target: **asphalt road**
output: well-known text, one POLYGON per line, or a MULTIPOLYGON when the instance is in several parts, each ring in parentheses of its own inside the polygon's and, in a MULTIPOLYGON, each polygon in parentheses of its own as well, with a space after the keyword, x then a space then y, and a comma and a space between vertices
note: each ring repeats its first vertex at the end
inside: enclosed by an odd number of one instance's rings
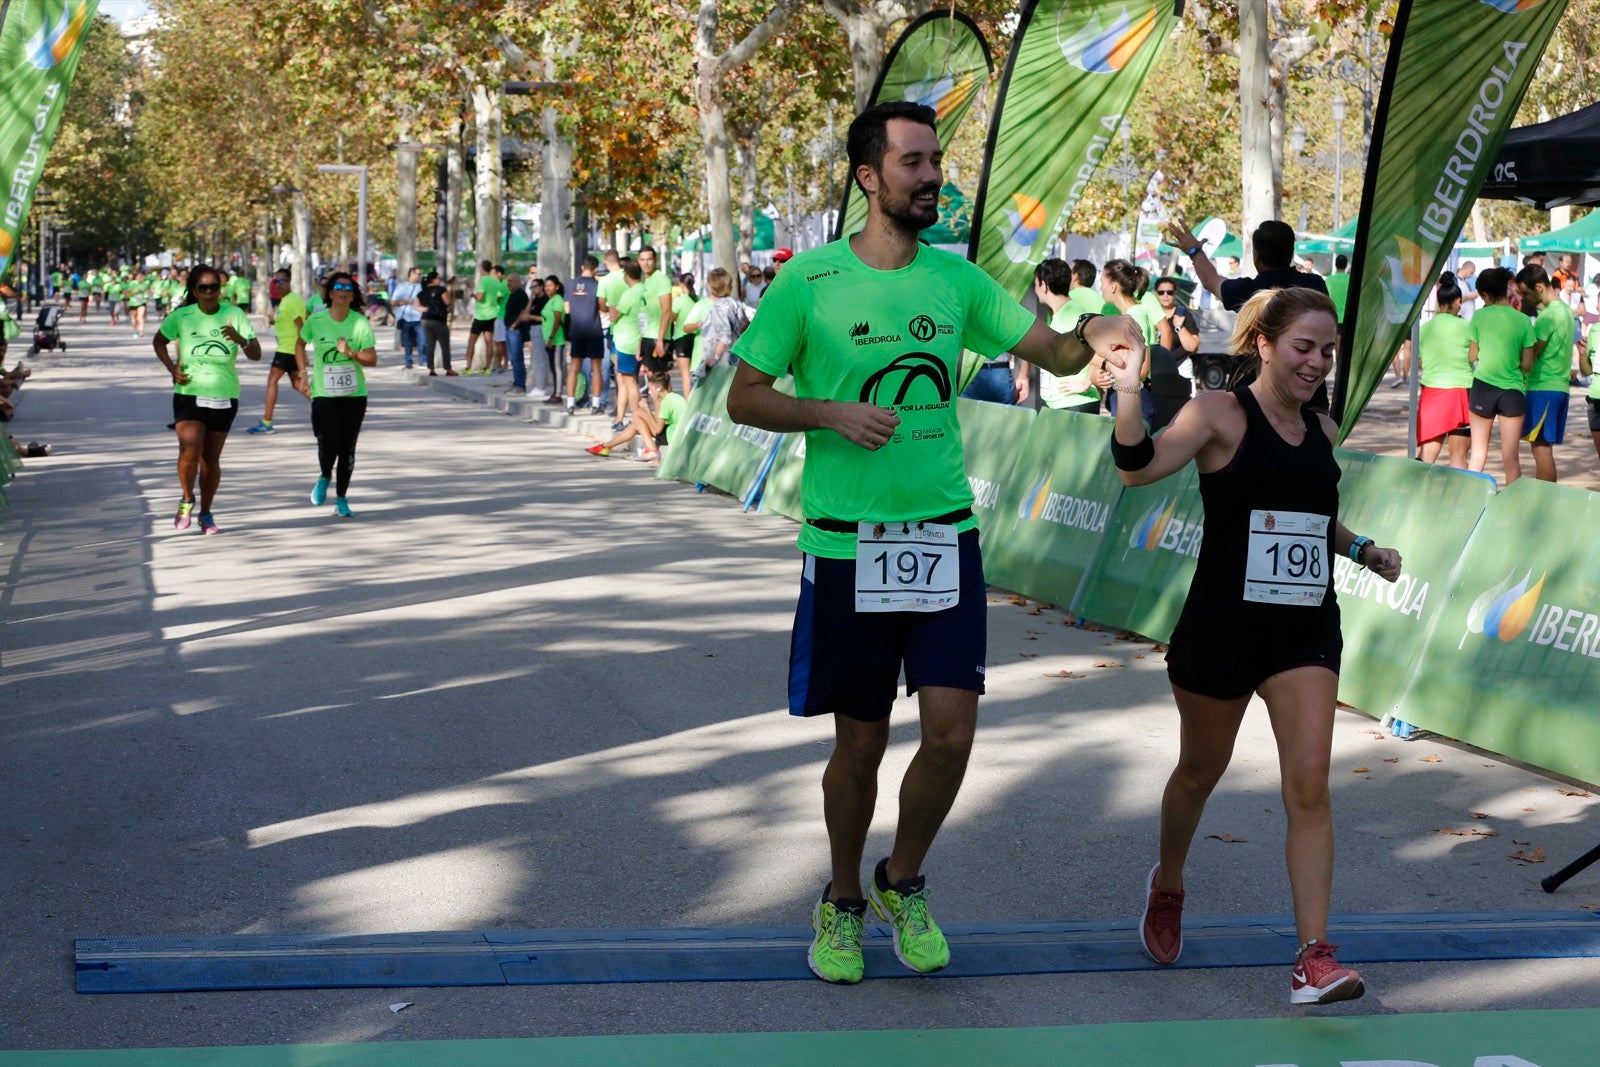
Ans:
MULTIPOLYGON (((248 367, 242 413, 224 456, 218 538, 172 530, 177 493, 167 384, 147 345, 121 330, 67 323, 70 353, 41 357, 12 432, 56 446, 18 476, 0 533, 0 883, 8 934, 0 943, 0 1048, 95 1048, 674 1032, 1045 1026, 1071 1023, 1292 1016, 1284 967, 868 982, 845 990, 814 981, 84 996, 73 992, 73 938, 141 935, 803 924, 826 875, 818 779, 832 742, 828 723, 789 719, 783 708, 788 629, 799 572, 789 522, 740 513, 733 501, 655 479, 643 464, 585 456, 586 438, 517 420, 416 384, 382 351, 346 521, 306 503, 316 468, 304 401, 287 394, 273 437, 245 435, 258 412, 266 365, 248 367)), ((1158 652, 993 593, 990 614, 990 691, 967 784, 927 866, 934 913, 947 922, 1134 918, 1154 851, 1158 795, 1176 754, 1176 720, 1158 652)), ((1393 741, 1361 714, 1339 714, 1332 776, 1340 850, 1334 912, 1575 912, 1600 904, 1600 868, 1547 896, 1537 878, 1600 839, 1595 800, 1564 782, 1440 740, 1393 741), (1545 848, 1544 867, 1509 860, 1516 841, 1545 848), (1438 833, 1492 827, 1496 838, 1438 833)), ((1277 915, 1288 910, 1275 756, 1264 714, 1255 710, 1202 826, 1187 880, 1191 916, 1277 915)), ((1345 1014, 1600 1006, 1591 960, 1372 965, 1367 998, 1330 1011, 1345 1014)), ((901 700, 869 857, 887 851, 899 774, 916 746, 915 712, 901 700)))

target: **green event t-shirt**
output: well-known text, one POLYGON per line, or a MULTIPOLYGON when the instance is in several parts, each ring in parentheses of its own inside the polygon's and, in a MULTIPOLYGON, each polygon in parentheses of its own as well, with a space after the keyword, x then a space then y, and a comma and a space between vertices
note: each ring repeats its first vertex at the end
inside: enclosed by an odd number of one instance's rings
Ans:
POLYGON ((161 336, 179 343, 179 367, 189 380, 184 384, 174 384, 174 394, 222 399, 237 399, 241 393, 236 367, 239 348, 223 334, 223 326, 230 326, 248 341, 256 336, 246 315, 236 307, 220 306, 214 314, 208 315, 196 304, 190 304, 176 309, 164 318, 159 329, 161 336))
POLYGON ((1474 375, 1475 379, 1497 388, 1525 392, 1526 385, 1520 362, 1522 349, 1533 346, 1535 339, 1532 322, 1522 312, 1502 304, 1486 306, 1475 313, 1469 324, 1469 340, 1478 344, 1478 359, 1474 375))
POLYGON ((1435 315, 1421 327, 1420 339, 1421 385, 1430 388, 1466 389, 1472 385, 1473 373, 1469 358, 1470 324, 1459 316, 1441 312, 1435 315))
POLYGON ((112 303, 116 303, 122 300, 126 287, 125 283, 118 278, 114 277, 107 285, 105 290, 107 299, 112 303))
POLYGON ((1074 284, 1068 295, 1068 303, 1063 307, 1073 309, 1070 328, 1075 328, 1078 320, 1085 314, 1098 314, 1115 315, 1119 314, 1115 306, 1106 301, 1095 287, 1074 284))
MULTIPOLYGON (((683 316, 681 321, 685 328, 704 322, 713 302, 709 296, 703 296, 696 300, 683 316)), ((691 354, 691 374, 699 370, 703 363, 703 330, 695 330, 692 335, 694 339, 691 354)))
POLYGON ((597 299, 604 302, 608 308, 615 307, 618 300, 627 287, 626 279, 623 271, 620 267, 599 278, 597 289, 597 299))
POLYGON ((377 348, 369 318, 352 309, 342 323, 335 320, 329 311, 325 310, 309 316, 299 335, 312 349, 307 358, 307 372, 310 395, 314 399, 324 397, 363 397, 367 395, 363 367, 353 359, 339 352, 337 347, 338 339, 344 338, 352 352, 377 348))
POLYGON ((641 321, 644 310, 644 286, 640 284, 628 285, 611 306, 619 313, 619 317, 612 325, 613 341, 619 352, 633 356, 638 355, 641 342, 641 321))
MULTIPOLYGON (((659 415, 667 430, 674 431, 682 425, 682 421, 687 413, 687 401, 680 393, 673 391, 665 392, 659 402, 659 415)), ((669 439, 674 434, 668 433, 669 439)))
MULTIPOLYGON (((1083 390, 1074 392, 1068 383, 1078 376, 1066 377, 1055 375, 1041 368, 1039 372, 1040 382, 1039 392, 1041 402, 1047 407, 1060 409, 1073 407, 1100 400, 1100 390, 1085 381, 1083 390)), ((1058 333, 1066 333, 1074 330, 1081 313, 1068 302, 1052 315, 1049 325, 1058 333)))
MULTIPOLYGON (((1142 301, 1131 306, 1126 315, 1139 325, 1143 332, 1145 343, 1150 346, 1158 345, 1160 336, 1158 326, 1165 313, 1158 306, 1153 309, 1142 301)), ((1114 308, 1107 314, 1119 314, 1114 308)))
POLYGON ((299 293, 290 291, 280 301, 274 320, 274 330, 276 337, 276 351, 291 355, 295 349, 295 343, 300 334, 301 327, 310 315, 305 300, 299 293), (296 319, 302 320, 300 325, 296 325, 296 319))
POLYGON ((1577 329, 1574 313, 1568 304, 1558 298, 1543 306, 1534 323, 1535 341, 1545 341, 1544 346, 1527 375, 1527 390, 1534 391, 1568 393, 1570 388, 1573 344, 1577 329))
POLYGON ((640 287, 644 290, 645 301, 643 322, 641 324, 641 336, 645 339, 659 339, 661 335, 660 329, 662 316, 661 297, 671 295, 671 280, 664 271, 658 270, 644 278, 640 287))
POLYGON ((674 317, 671 329, 671 339, 675 340, 686 336, 684 328, 686 317, 689 311, 696 303, 695 298, 690 296, 686 291, 674 294, 671 304, 674 317))
POLYGON ((1336 312, 1336 321, 1342 324, 1344 320, 1350 282, 1350 274, 1346 272, 1337 272, 1328 276, 1324 279, 1328 294, 1334 305, 1336 312))
MULTIPOLYGON (((869 403, 892 410, 902 420, 887 445, 871 452, 828 430, 808 430, 802 485, 803 512, 808 518, 844 521, 908 521, 940 516, 973 505, 973 496, 965 471, 955 386, 963 347, 988 357, 1012 350, 1037 320, 982 270, 961 257, 923 245, 904 268, 884 272, 864 265, 845 238, 795 256, 761 297, 761 310, 734 345, 735 354, 761 372, 778 378, 792 370, 798 397, 869 403)), ((828 558, 854 558, 855 536, 801 524, 798 545, 801 551, 828 558)), ((975 517, 956 524, 961 532, 976 527, 975 517)))
POLYGON ((505 283, 492 275, 485 275, 478 280, 475 290, 475 299, 473 318, 478 321, 498 319, 502 317, 509 291, 505 283))
MULTIPOLYGON (((1600 324, 1591 327, 1587 337, 1587 348, 1591 364, 1595 359, 1598 345, 1600 345, 1600 324)), ((1600 400, 1600 374, 1591 374, 1590 385, 1587 392, 1589 398, 1600 400)))
POLYGON ((567 343, 566 324, 566 305, 563 297, 559 294, 550 297, 541 310, 541 315, 546 343, 559 346, 567 343), (559 324, 553 333, 549 331, 548 326, 552 316, 559 314, 559 324))
POLYGON ((250 303, 251 285, 248 279, 242 275, 235 275, 230 278, 225 287, 226 298, 238 306, 247 310, 250 303))
POLYGON ((130 309, 142 307, 147 303, 149 294, 149 282, 136 279, 127 283, 124 291, 127 305, 130 309))

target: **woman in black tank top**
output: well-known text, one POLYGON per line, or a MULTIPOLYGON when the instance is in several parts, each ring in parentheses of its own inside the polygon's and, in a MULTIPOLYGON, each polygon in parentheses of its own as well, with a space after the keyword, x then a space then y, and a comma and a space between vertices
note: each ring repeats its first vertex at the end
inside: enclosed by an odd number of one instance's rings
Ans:
MULTIPOLYGON (((1183 867, 1206 801, 1229 763, 1238 730, 1252 693, 1263 697, 1278 745, 1287 827, 1288 865, 1300 945, 1291 976, 1291 1003, 1324 1003, 1358 997, 1365 991, 1359 973, 1339 965, 1326 941, 1334 849, 1328 778, 1340 652, 1339 613, 1332 585, 1332 554, 1345 553, 1391 582, 1400 575, 1400 553, 1356 536, 1337 521, 1339 466, 1332 453, 1337 429, 1328 417, 1305 409, 1332 368, 1337 334, 1333 305, 1323 293, 1297 288, 1259 292, 1242 307, 1232 344, 1234 354, 1260 359, 1260 376, 1236 392, 1205 392, 1183 408, 1157 442, 1149 440, 1132 404, 1118 414, 1111 449, 1126 485, 1151 484, 1196 461, 1204 507, 1204 537, 1192 586, 1169 645, 1168 670, 1181 720, 1180 758, 1162 797, 1159 862, 1149 873, 1141 943, 1157 963, 1175 963, 1182 946, 1183 867)), ((1114 369, 1118 391, 1138 390, 1137 368, 1114 369)))

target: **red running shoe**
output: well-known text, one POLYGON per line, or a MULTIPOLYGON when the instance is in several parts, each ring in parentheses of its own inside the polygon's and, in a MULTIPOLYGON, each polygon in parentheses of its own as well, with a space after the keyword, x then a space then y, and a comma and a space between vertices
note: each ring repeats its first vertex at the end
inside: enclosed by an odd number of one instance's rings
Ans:
POLYGON ((1159 867, 1158 863, 1151 870, 1147 879, 1147 902, 1140 930, 1141 942, 1145 952, 1158 964, 1171 965, 1178 961, 1182 948, 1182 912, 1184 892, 1159 889, 1153 883, 1159 867))
POLYGON ((585 449, 586 452, 592 455, 605 457, 610 455, 610 449, 603 444, 596 444, 585 449))
POLYGON ((1299 954, 1292 970, 1290 1004, 1324 1004, 1360 998, 1364 993, 1364 984, 1358 972, 1340 965, 1333 955, 1338 946, 1313 939, 1299 954))

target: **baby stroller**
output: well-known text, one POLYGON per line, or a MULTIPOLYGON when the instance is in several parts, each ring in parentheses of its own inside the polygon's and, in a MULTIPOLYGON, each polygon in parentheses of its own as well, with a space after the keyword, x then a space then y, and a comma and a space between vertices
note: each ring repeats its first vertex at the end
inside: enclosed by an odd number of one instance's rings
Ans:
POLYGON ((62 310, 60 305, 51 304, 42 307, 37 317, 32 348, 28 354, 32 355, 44 351, 52 351, 58 348, 64 353, 67 349, 67 344, 61 336, 59 327, 62 310))

